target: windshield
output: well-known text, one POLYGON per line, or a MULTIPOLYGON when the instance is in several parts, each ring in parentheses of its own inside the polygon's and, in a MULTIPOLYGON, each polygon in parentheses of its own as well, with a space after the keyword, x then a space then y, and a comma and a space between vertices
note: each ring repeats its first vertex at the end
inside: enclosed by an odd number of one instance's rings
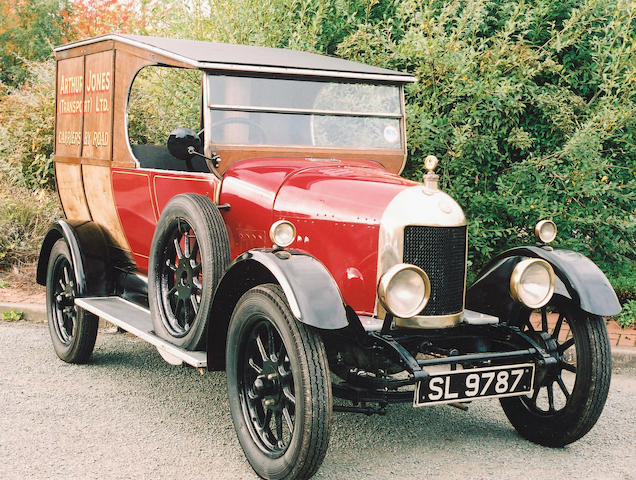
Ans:
POLYGON ((279 79, 217 75, 208 75, 208 105, 211 110, 211 140, 214 144, 313 146, 317 147, 396 149, 402 149, 402 116, 400 87, 396 85, 279 79))

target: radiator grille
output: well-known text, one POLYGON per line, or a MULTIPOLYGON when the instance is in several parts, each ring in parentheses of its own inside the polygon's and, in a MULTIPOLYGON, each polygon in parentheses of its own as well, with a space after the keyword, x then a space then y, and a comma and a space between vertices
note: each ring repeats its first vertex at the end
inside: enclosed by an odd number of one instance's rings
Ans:
POLYGON ((428 316, 447 315, 461 312, 463 308, 466 244, 466 226, 452 227, 406 226, 404 232, 404 252, 403 261, 420 267, 428 274, 431 284, 431 295, 428 303, 419 315, 428 316))

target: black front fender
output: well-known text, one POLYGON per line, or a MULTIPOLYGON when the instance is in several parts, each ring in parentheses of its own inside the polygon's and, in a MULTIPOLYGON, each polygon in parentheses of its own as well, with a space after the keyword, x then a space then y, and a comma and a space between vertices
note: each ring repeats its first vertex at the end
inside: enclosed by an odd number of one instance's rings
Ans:
POLYGON ((621 308, 613 288, 603 273, 590 259, 579 253, 567 250, 528 246, 512 248, 495 257, 480 274, 474 284, 466 292, 466 306, 470 309, 505 317, 511 313, 519 304, 511 297, 509 287, 510 276, 516 264, 525 258, 540 258, 551 264, 557 277, 555 293, 570 298, 577 303, 583 311, 600 316, 613 316, 620 312, 621 308))
POLYGON ((320 329, 331 330, 340 329, 348 326, 344 303, 336 282, 323 264, 313 257, 300 252, 263 250, 250 250, 241 255, 231 264, 218 286, 214 296, 211 318, 208 328, 208 368, 213 369, 222 369, 224 363, 225 341, 230 318, 235 305, 241 296, 251 288, 264 283, 278 283, 285 295, 292 313, 298 321, 320 329))

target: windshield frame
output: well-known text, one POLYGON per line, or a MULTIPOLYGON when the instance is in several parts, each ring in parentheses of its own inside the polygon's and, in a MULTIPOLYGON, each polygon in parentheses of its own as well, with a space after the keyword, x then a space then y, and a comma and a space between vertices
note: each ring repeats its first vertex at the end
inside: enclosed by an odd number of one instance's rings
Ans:
POLYGON ((212 77, 221 75, 230 76, 244 76, 252 78, 279 79, 301 81, 317 81, 316 77, 285 75, 237 75, 237 72, 226 72, 215 70, 207 70, 203 76, 203 115, 205 135, 204 150, 206 156, 212 156, 214 152, 221 156, 221 163, 217 173, 222 174, 231 164, 242 159, 260 157, 292 157, 356 159, 367 159, 380 163, 388 170, 399 174, 404 168, 407 153, 404 87, 404 82, 358 81, 329 76, 321 77, 320 81, 328 83, 351 83, 371 85, 386 85, 398 88, 399 111, 395 113, 366 111, 351 112, 346 110, 314 109, 313 110, 284 107, 268 107, 214 103, 210 101, 210 86, 212 77), (395 148, 384 148, 360 146, 326 146, 279 143, 264 144, 231 142, 225 143, 213 142, 210 134, 213 123, 214 108, 232 111, 268 113, 296 114, 303 115, 389 118, 398 120, 400 139, 395 148))

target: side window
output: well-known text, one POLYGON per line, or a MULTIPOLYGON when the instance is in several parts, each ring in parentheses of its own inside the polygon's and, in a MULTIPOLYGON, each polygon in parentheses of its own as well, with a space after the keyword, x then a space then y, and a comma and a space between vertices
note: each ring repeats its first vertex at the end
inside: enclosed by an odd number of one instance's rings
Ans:
MULTIPOLYGON (((190 128, 198 132, 202 130, 202 93, 201 89, 202 73, 196 70, 155 66, 143 67, 137 75, 131 87, 128 105, 128 135, 131 148, 141 167, 168 170, 186 170, 185 162, 172 156, 167 149, 167 141, 171 131, 180 127, 190 128)), ((196 158, 192 160, 194 171, 208 172, 205 160, 196 158)))

